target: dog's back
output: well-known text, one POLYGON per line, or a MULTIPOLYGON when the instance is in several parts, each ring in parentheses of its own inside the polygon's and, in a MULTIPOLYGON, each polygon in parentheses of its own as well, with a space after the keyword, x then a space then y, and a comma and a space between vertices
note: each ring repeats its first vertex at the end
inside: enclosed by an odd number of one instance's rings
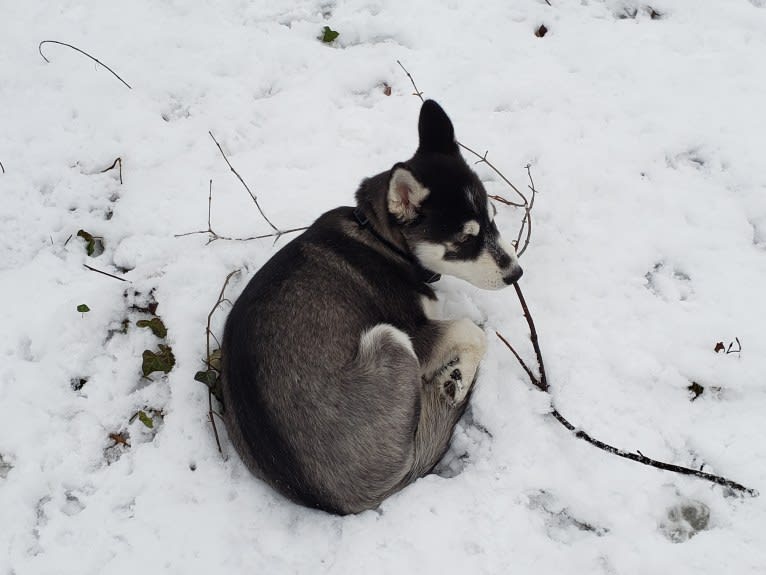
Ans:
POLYGON ((225 401, 229 431, 240 453, 255 472, 301 503, 341 513, 369 507, 370 496, 379 501, 401 482, 413 457, 411 444, 417 422, 420 383, 414 353, 383 333, 368 343, 368 357, 361 357, 360 334, 376 325, 390 322, 409 332, 425 321, 419 302, 407 293, 423 287, 410 269, 396 265, 355 237, 352 208, 340 208, 323 215, 308 231, 290 243, 263 266, 243 292, 229 315, 223 344, 225 368, 225 401), (412 373, 411 381, 401 381, 400 373, 412 373), (344 493, 343 501, 336 500, 335 493, 344 493), (230 359, 248 358, 243 364, 230 359))

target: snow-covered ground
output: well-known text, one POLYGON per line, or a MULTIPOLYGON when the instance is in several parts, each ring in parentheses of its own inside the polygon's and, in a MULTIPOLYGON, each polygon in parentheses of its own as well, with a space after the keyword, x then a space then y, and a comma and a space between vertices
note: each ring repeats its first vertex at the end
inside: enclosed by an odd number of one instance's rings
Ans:
MULTIPOLYGON (((211 243, 205 235, 173 236, 207 227, 209 179, 213 181, 212 226, 220 235, 245 236, 271 232, 207 133, 211 130, 279 228, 307 225, 324 210, 350 203, 359 180, 410 156, 416 145, 417 100, 397 58, 413 73, 420 89, 446 107, 460 140, 491 158, 519 186, 525 186, 528 162, 540 191, 522 285, 539 328, 554 403, 569 419, 603 441, 668 462, 704 468, 766 493, 766 161, 766 3, 762 0, 651 0, 567 0, 401 1, 390 0, 152 1, 4 1, 0 26, 0 471, 0 574, 243 573, 766 573, 766 496, 742 499, 715 485, 628 462, 577 441, 549 416, 550 397, 532 387, 510 353, 493 336, 471 409, 439 474, 424 478, 368 513, 342 518, 294 506, 250 476, 223 437, 224 458, 219 454, 207 417, 207 389, 193 378, 205 353, 204 322, 228 271, 242 267, 227 291, 232 299, 258 267, 288 239, 211 243), (142 354, 163 342, 134 322, 147 318, 151 291, 177 363, 170 373, 141 378, 142 354), (668 516, 683 506, 700 511, 704 528, 689 539, 668 516), (60 45, 36 46, 45 39, 72 43, 116 70, 133 90, 81 54, 60 45), (103 238, 104 253, 89 257, 79 229, 103 238), (715 343, 740 340, 742 353, 713 353, 715 343), (316 39, 325 24, 341 33, 331 46, 316 39), (129 284, 88 270, 83 264, 126 278, 129 284), (115 169, 101 173, 120 156, 123 182, 115 169), (693 381, 705 390, 691 402, 693 381)), ((457 280, 437 283, 447 314, 470 317, 504 333, 533 365, 526 325, 513 292, 483 292, 457 280)), ((522 214, 499 205, 499 226, 513 236, 522 214)), ((476 166, 491 194, 512 195, 485 166, 476 166)), ((224 310, 213 319, 218 334, 225 318, 224 310)))

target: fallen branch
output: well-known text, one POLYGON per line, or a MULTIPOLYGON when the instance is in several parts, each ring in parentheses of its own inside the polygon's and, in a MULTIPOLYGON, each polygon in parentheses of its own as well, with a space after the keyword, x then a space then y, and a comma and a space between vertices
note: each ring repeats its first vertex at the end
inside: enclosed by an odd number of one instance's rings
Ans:
POLYGON ((282 234, 281 230, 274 225, 265 214, 261 208, 256 197, 244 180, 234 168, 228 159, 221 146, 210 130, 209 134, 215 143, 224 159, 229 167, 245 188, 251 197, 261 215, 264 219, 277 234, 282 234))
MULTIPOLYGON (((742 492, 753 497, 758 496, 758 491, 744 486, 732 480, 716 475, 697 470, 663 462, 645 456, 639 451, 635 453, 628 452, 603 442, 591 436, 586 432, 573 426, 557 409, 552 408, 551 415, 577 438, 582 439, 604 451, 656 468, 696 477, 742 492)), ((498 332, 495 333, 514 355, 535 386, 542 391, 550 392, 539 342, 535 325, 519 284, 513 284, 530 331, 530 337, 538 362, 539 377, 535 376, 506 338, 498 332)))
POLYGON ((119 180, 121 185, 123 184, 122 171, 122 162, 121 157, 117 157, 112 164, 112 165, 104 169, 99 173, 104 173, 112 169, 116 166, 118 166, 119 174, 119 180))
POLYGON ((308 229, 307 227, 302 227, 285 230, 278 230, 277 232, 248 237, 232 237, 220 235, 212 229, 211 221, 212 199, 212 178, 209 182, 208 215, 207 221, 208 225, 207 230, 200 230, 178 234, 175 234, 174 237, 182 237, 199 234, 208 234, 209 236, 206 246, 217 240, 234 241, 247 241, 272 237, 279 239, 282 235, 308 229))
POLYGON ((47 43, 57 44, 68 47, 84 55, 105 68, 129 89, 133 88, 113 70, 108 66, 96 58, 84 51, 70 44, 53 40, 44 40, 38 44, 38 50, 42 58, 48 63, 51 63, 42 52, 42 46, 47 43))

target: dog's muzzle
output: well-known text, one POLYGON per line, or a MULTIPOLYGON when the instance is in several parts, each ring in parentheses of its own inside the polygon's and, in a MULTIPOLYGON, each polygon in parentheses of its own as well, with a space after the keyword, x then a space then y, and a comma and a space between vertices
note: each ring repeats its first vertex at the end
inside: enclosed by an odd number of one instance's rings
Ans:
POLYGON ((523 274, 523 270, 520 266, 516 266, 511 272, 511 273, 503 277, 504 284, 510 285, 517 282, 523 274))

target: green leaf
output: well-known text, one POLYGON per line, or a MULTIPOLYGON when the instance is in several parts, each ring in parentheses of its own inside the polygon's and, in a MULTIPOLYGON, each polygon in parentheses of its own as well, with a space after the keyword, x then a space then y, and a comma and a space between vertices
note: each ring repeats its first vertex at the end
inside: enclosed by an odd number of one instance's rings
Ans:
POLYGON ((154 352, 146 349, 143 353, 142 372, 145 377, 156 371, 161 371, 165 373, 169 373, 175 365, 175 359, 172 350, 169 346, 160 344, 158 352, 154 352))
POLYGON ((205 371, 199 371, 195 374, 194 379, 206 385, 211 388, 215 386, 218 379, 218 373, 214 370, 210 369, 205 371))
POLYGON ((85 304, 81 304, 76 307, 77 311, 81 313, 86 313, 90 311, 90 308, 85 304))
POLYGON ((135 323, 139 327, 146 327, 150 328, 154 335, 161 339, 165 338, 167 334, 167 330, 160 318, 156 317, 149 320, 140 320, 135 323))
POLYGON ((143 411, 139 411, 138 414, 138 419, 148 428, 152 430, 154 426, 153 419, 143 411))
POLYGON ((94 236, 88 232, 82 229, 77 232, 77 237, 82 237, 86 243, 86 252, 88 256, 95 257, 103 253, 104 249, 102 238, 94 236))
POLYGON ((210 355, 208 361, 208 366, 213 369, 219 372, 222 371, 221 366, 221 349, 215 349, 210 355))
POLYGON ((331 43, 339 36, 339 32, 333 30, 328 26, 324 26, 321 34, 319 38, 323 43, 331 43))

